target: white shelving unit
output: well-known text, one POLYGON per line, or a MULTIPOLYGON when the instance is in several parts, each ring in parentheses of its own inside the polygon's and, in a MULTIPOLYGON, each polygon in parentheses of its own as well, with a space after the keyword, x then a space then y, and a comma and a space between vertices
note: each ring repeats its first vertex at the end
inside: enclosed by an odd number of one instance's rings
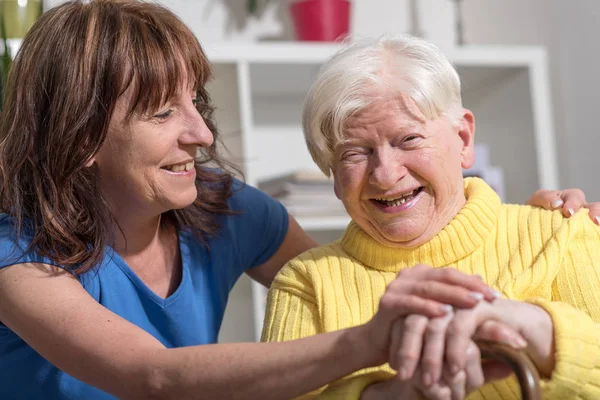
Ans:
MULTIPOLYGON (((215 67, 215 79, 211 84, 210 91, 217 108, 216 119, 232 159, 238 162, 249 184, 256 185, 262 180, 300 169, 316 169, 305 146, 301 128, 301 112, 304 98, 321 64, 339 49, 340 44, 323 44, 288 42, 247 44, 204 44, 204 48, 215 67)), ((542 47, 458 47, 445 52, 457 68, 462 79, 464 105, 473 111, 477 122, 476 143, 488 143, 492 164, 502 167, 504 171, 507 201, 516 203, 525 201, 537 187, 558 188, 558 179, 546 53, 542 47)), ((350 219, 344 217, 299 218, 302 227, 321 241, 338 238, 350 219)), ((254 319, 254 337, 259 338, 263 323, 265 290, 259 284, 252 284, 252 310, 246 300, 231 301, 230 307, 241 313, 251 312, 254 319)))

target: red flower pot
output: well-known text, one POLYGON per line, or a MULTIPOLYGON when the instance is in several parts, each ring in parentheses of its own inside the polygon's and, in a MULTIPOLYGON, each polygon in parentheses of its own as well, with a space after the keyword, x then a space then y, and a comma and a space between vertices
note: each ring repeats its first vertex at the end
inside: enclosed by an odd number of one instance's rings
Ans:
POLYGON ((346 0, 299 0, 290 4, 290 12, 296 34, 296 39, 304 41, 334 41, 343 39, 348 35, 349 31, 350 12, 351 6, 350 1, 346 0))

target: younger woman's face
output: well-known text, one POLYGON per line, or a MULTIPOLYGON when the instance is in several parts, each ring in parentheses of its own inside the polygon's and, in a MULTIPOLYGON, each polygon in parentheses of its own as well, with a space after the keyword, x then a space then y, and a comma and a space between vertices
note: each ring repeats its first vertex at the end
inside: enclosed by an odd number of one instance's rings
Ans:
POLYGON ((126 115, 132 100, 131 87, 118 100, 110 124, 106 140, 94 160, 99 173, 101 189, 107 197, 116 216, 125 212, 130 215, 149 216, 159 215, 169 210, 183 208, 189 205, 196 199, 197 193, 195 184, 196 172, 194 164, 198 147, 207 147, 213 143, 213 136, 196 107, 196 91, 191 87, 181 87, 177 94, 152 115, 134 115, 128 119, 126 115))

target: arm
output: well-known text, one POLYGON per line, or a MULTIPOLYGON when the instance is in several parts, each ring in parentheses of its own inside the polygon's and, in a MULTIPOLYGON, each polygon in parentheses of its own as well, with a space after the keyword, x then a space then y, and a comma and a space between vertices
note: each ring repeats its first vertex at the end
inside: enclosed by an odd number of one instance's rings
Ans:
POLYGON ((540 306, 550 315, 553 324, 554 350, 552 356, 552 377, 543 387, 549 398, 564 398, 595 399, 600 398, 600 300, 598 296, 600 265, 600 230, 586 220, 586 213, 578 213, 568 225, 567 237, 564 241, 563 258, 553 286, 552 300, 534 299, 528 302, 540 306))
POLYGON ((261 399, 294 397, 373 363, 373 352, 357 351, 365 342, 361 327, 285 343, 249 343, 196 346, 176 349, 167 349, 152 336, 104 308, 91 298, 73 277, 61 270, 46 265, 21 264, 0 269, 0 320, 53 364, 67 373, 120 398, 196 398, 261 399))
MULTIPOLYGON (((600 230, 589 219, 587 213, 581 212, 564 222, 546 243, 548 247, 543 255, 547 262, 540 263, 532 270, 526 270, 514 278, 514 286, 530 292, 529 296, 539 296, 522 301, 498 299, 491 305, 483 303, 472 310, 458 310, 448 330, 446 357, 449 363, 462 364, 464 347, 479 324, 490 319, 504 322, 522 335, 528 343, 527 352, 537 366, 543 381, 544 398, 555 399, 600 399, 600 309, 598 263, 600 259, 600 230)), ((514 297, 519 297, 519 290, 514 297)))

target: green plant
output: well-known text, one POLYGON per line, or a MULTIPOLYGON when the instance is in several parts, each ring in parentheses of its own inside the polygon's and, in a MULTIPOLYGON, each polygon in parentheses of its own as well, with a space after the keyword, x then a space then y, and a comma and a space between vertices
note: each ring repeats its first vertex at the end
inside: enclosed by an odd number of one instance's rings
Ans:
POLYGON ((2 41, 3 50, 0 65, 1 78, 0 83, 0 109, 2 108, 4 89, 6 85, 6 81, 12 58, 10 53, 10 49, 8 45, 7 37, 6 32, 6 27, 3 8, 0 8, 0 33, 2 41))
MULTIPOLYGON (((248 7, 246 7, 249 14, 254 14, 257 12, 258 8, 258 4, 260 0, 247 0, 246 5, 248 7)), ((268 0, 264 0, 264 4, 268 3, 270 1, 268 0)))
MULTIPOLYGON (((0 0, 0 37, 2 49, 1 48, 2 54, 0 62, 0 108, 1 110, 4 96, 4 90, 10 67, 12 60, 12 56, 9 44, 8 43, 7 27, 5 15, 4 3, 0 0)), ((39 1, 39 8, 37 11, 37 16, 41 15, 44 11, 43 0, 39 1)))

